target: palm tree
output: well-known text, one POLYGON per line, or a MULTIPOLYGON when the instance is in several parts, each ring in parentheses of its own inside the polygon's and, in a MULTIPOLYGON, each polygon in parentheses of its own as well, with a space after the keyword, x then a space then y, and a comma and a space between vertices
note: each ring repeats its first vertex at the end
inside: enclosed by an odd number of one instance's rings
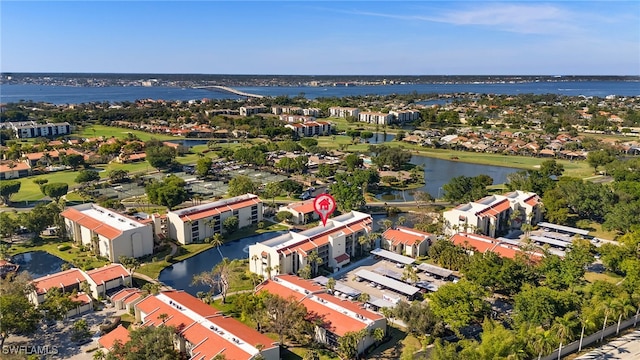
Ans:
MULTIPOLYGON (((251 259, 254 263, 254 267, 257 274, 258 268, 258 267, 257 263, 260 258, 259 259, 258 255, 254 254, 251 258, 251 259)), ((262 272, 261 270, 261 275, 263 275, 262 272)))
POLYGON ((581 332, 580 336, 578 352, 581 352, 585 329, 593 329, 597 326, 594 320, 594 313, 592 308, 589 312, 589 308, 584 307, 579 317, 581 325, 581 332))
POLYGON ((267 273, 268 279, 271 279, 271 273, 273 269, 271 266, 268 266, 264 269, 267 273))
POLYGON ((223 237, 220 233, 215 233, 212 238, 211 243, 211 245, 215 248, 217 248, 222 258, 223 257, 224 257, 220 249, 220 245, 221 246, 224 244, 223 237))
POLYGON ((377 344, 378 343, 384 339, 385 334, 383 329, 381 328, 375 328, 372 335, 377 344))
POLYGON ((549 330, 545 330, 541 327, 537 327, 535 332, 533 336, 533 340, 532 344, 533 348, 538 354, 538 360, 540 360, 543 353, 548 353, 554 348, 555 344, 555 338, 553 333, 549 330))
POLYGON ((318 269, 318 265, 322 265, 323 263, 323 259, 318 255, 317 251, 313 251, 308 254, 307 259, 307 263, 312 266, 311 267, 312 270, 311 275, 314 276, 316 275, 318 269))
POLYGON ((370 243, 368 236, 363 235, 358 238, 358 242, 360 245, 361 251, 361 255, 364 251, 363 248, 367 245, 366 247, 368 251, 368 246, 370 243))
POLYGON ((406 217, 402 216, 399 216, 396 221, 396 224, 399 226, 403 226, 406 221, 406 217))
POLYGON ((159 318, 162 322, 164 324, 169 316, 169 315, 165 313, 162 313, 158 315, 158 320, 159 318))
POLYGON ((327 280, 326 287, 327 289, 331 291, 332 294, 335 288, 336 282, 336 280, 334 278, 330 278, 327 280))
POLYGON ((613 300, 612 305, 616 314, 618 315, 618 318, 616 334, 620 333, 619 332, 621 321, 623 316, 625 317, 632 313, 636 309, 632 302, 630 297, 626 294, 624 294, 613 300))
POLYGON ((359 300, 364 303, 367 303, 370 299, 370 295, 367 293, 361 293, 359 297, 359 300))
POLYGON ((599 307, 602 312, 603 310, 604 316, 605 314, 600 340, 600 342, 602 342, 604 335, 604 331, 606 327, 608 316, 612 313, 613 307, 612 301, 610 300, 606 300, 601 303, 599 307))
POLYGON ((556 317, 555 322, 551 329, 555 334, 560 341, 558 353, 558 359, 561 359, 561 354, 563 342, 567 342, 574 339, 575 335, 574 330, 577 324, 576 312, 572 311, 567 313, 561 317, 556 317))

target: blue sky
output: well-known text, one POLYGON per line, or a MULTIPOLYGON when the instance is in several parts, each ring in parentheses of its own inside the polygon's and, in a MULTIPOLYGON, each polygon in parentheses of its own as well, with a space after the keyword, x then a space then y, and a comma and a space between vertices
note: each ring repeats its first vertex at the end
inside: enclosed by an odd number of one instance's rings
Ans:
POLYGON ((0 68, 2 72, 80 72, 269 74, 474 75, 542 74, 547 75, 640 75, 640 1, 472 2, 454 1, 275 1, 180 1, 104 1, 61 2, 11 1, 1 0, 0 5, 0 68))

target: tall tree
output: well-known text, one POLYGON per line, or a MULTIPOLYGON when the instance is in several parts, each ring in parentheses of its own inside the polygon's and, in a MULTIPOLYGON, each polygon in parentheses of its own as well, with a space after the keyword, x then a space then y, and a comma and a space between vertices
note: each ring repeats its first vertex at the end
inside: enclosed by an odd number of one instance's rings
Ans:
POLYGON ((245 175, 238 175, 229 181, 229 185, 228 192, 229 196, 236 196, 243 195, 249 193, 255 193, 256 189, 256 184, 252 180, 252 179, 245 175))
POLYGON ((304 306, 293 298, 286 299, 277 295, 268 294, 265 299, 265 311, 269 320, 267 327, 270 331, 278 335, 279 343, 284 345, 286 337, 294 337, 297 330, 307 315, 307 311, 304 306))
POLYGON ((230 285, 233 280, 234 274, 231 270, 232 262, 227 258, 223 258, 221 262, 218 264, 210 271, 194 275, 192 281, 193 284, 202 284, 210 287, 210 292, 215 291, 219 291, 222 298, 223 303, 226 303, 226 298, 230 285))
POLYGON ((459 335, 461 328, 479 320, 486 314, 489 308, 489 304, 485 299, 489 294, 481 287, 463 279, 457 283, 444 285, 430 296, 431 300, 430 305, 435 315, 441 318, 459 335))
POLYGON ((0 277, 0 348, 2 348, 6 339, 13 334, 20 334, 27 335, 33 333, 39 329, 39 323, 41 318, 41 314, 26 296, 34 289, 31 280, 27 272, 16 275, 10 274, 4 278, 0 277))
POLYGON ((180 353, 174 347, 174 338, 177 332, 176 328, 162 324, 154 327, 148 326, 142 326, 130 331, 130 339, 124 345, 118 340, 114 343, 113 347, 106 355, 106 360, 136 360, 143 359, 166 360, 180 359, 180 353))
POLYGON ((16 180, 4 180, 0 182, 0 198, 5 205, 10 205, 10 198, 13 194, 18 193, 21 187, 21 182, 16 180))

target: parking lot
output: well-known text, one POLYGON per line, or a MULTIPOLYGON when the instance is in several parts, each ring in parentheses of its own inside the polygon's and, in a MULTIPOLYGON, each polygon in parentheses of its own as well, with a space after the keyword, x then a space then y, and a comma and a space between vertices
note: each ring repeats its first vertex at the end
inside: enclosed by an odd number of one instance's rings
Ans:
MULTIPOLYGON (((367 270, 375 272, 375 269, 381 268, 387 270, 394 271, 400 274, 405 270, 397 266, 393 262, 381 259, 375 259, 371 257, 359 262, 357 267, 341 275, 336 277, 337 282, 355 289, 363 293, 366 293, 377 298, 381 299, 385 296, 390 298, 407 300, 405 296, 390 289, 385 289, 377 284, 375 286, 370 282, 365 280, 357 281, 355 274, 360 270, 367 270)), ((421 281, 425 281, 433 284, 439 287, 449 282, 439 279, 419 271, 417 274, 421 281)))
MULTIPOLYGON (((39 349, 43 359, 60 359, 91 360, 93 357, 93 352, 89 353, 85 352, 89 349, 98 347, 98 337, 99 327, 107 317, 125 314, 126 310, 116 310, 112 307, 101 310, 87 313, 60 321, 49 326, 43 323, 41 327, 33 334, 28 336, 19 336, 13 335, 8 338, 4 345, 3 351, 17 350, 26 349, 27 353, 34 350, 34 347, 39 349), (91 341, 83 345, 79 346, 71 341, 72 328, 74 323, 81 318, 86 320, 92 335, 91 341)), ((21 350, 24 355, 25 351, 21 350)))

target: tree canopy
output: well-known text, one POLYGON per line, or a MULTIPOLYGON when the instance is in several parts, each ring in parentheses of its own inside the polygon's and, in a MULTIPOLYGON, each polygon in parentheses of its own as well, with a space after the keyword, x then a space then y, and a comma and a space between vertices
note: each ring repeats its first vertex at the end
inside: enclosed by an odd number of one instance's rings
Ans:
POLYGON ((150 202, 163 206, 167 206, 170 210, 188 199, 188 194, 185 188, 186 183, 180 178, 174 175, 170 175, 161 181, 155 181, 147 185, 145 189, 150 202))

